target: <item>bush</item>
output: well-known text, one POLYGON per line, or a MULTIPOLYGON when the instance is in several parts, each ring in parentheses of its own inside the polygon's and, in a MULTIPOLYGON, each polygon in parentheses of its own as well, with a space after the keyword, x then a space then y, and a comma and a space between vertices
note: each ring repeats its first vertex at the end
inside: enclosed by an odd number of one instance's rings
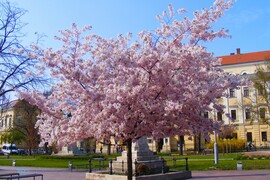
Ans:
MULTIPOLYGON (((237 139, 233 138, 234 139, 220 139, 217 141, 218 147, 219 152, 223 153, 228 152, 240 152, 244 150, 245 148, 245 141, 241 139, 237 139)), ((213 149, 214 145, 214 142, 209 142, 211 143, 208 143, 204 146, 208 149, 213 149)))
POLYGON ((160 156, 170 156, 172 154, 169 152, 158 152, 157 155, 160 156))
POLYGON ((144 175, 149 175, 150 174, 150 170, 148 166, 143 163, 139 163, 137 167, 137 171, 139 176, 144 175))

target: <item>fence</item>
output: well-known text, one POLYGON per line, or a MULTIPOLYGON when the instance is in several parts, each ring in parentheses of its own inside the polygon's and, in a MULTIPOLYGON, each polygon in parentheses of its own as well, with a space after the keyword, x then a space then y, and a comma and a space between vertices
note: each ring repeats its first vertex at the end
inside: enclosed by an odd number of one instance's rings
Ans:
MULTIPOLYGON (((170 171, 172 171, 189 170, 188 165, 188 158, 173 158, 167 159, 161 158, 157 160, 141 161, 135 161, 133 165, 134 171, 134 176, 146 175, 153 174, 163 173, 164 174, 170 171)), ((94 159, 89 159, 87 163, 81 164, 72 164, 72 162, 69 162, 69 167, 70 171, 77 170, 85 170, 89 172, 96 171, 101 171, 106 172, 111 175, 115 173, 120 174, 118 173, 126 174, 127 172, 127 162, 121 161, 115 161, 112 159, 106 160, 108 159, 100 158, 92 158, 94 159), (116 167, 118 168, 116 172, 116 167)))
POLYGON ((87 163, 76 164, 71 162, 71 160, 68 164, 68 167, 70 171, 76 170, 77 171, 85 171, 92 172, 94 170, 103 170, 107 168, 108 166, 108 161, 106 159, 102 158, 92 158, 94 159, 89 159, 87 163))

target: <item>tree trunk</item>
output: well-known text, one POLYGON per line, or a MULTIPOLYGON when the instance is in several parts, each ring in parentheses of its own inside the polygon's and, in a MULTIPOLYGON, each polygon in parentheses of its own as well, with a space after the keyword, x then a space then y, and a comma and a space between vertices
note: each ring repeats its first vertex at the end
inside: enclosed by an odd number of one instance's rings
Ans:
POLYGON ((28 154, 30 157, 32 154, 32 150, 30 146, 28 154))
POLYGON ((198 151, 199 153, 197 154, 201 154, 202 150, 201 145, 201 134, 199 134, 198 137, 198 151))
POLYGON ((180 155, 183 155, 183 150, 184 140, 184 136, 179 136, 179 140, 180 150, 180 155))
POLYGON ((226 139, 226 154, 228 154, 228 139, 226 139))
POLYGON ((109 155, 111 154, 111 143, 108 144, 107 155, 109 155))
POLYGON ((128 180, 132 180, 132 173, 133 175, 132 168, 132 162, 133 164, 132 159, 132 139, 128 139, 126 142, 127 146, 127 158, 128 174, 128 180))

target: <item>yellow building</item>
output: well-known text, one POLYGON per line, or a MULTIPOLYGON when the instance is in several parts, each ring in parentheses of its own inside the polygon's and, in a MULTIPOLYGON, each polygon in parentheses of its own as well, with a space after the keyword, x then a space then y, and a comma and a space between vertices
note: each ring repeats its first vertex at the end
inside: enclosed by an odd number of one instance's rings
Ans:
MULTIPOLYGON (((250 86, 243 86, 238 89, 228 89, 229 98, 224 98, 220 101, 225 105, 224 113, 222 118, 225 124, 234 124, 236 127, 236 133, 237 138, 243 139, 247 142, 252 141, 257 147, 264 146, 268 145, 270 138, 270 128, 268 124, 260 120, 269 118, 268 106, 262 97, 261 92, 250 86), (230 119, 224 115, 229 113, 232 119, 230 119), (254 111, 254 107, 256 107, 257 114, 254 111)), ((239 47, 235 53, 231 53, 230 55, 226 56, 221 56, 222 60, 222 65, 221 67, 224 71, 235 74, 240 75, 244 78, 252 78, 256 72, 258 66, 265 66, 265 60, 270 58, 270 51, 266 51, 246 53, 242 54, 239 47)))
MULTIPOLYGON (((270 144, 270 126, 261 120, 270 118, 267 104, 263 98, 261 93, 257 91, 254 87, 246 86, 242 86, 238 89, 228 89, 227 92, 229 96, 228 98, 224 97, 218 100, 221 103, 225 105, 225 108, 223 114, 215 112, 209 113, 209 116, 218 120, 223 120, 225 125, 234 125, 235 129, 233 136, 243 140, 246 142, 252 142, 256 147, 269 146, 270 144), (253 111, 255 106, 257 113, 253 111), (229 114, 231 118, 227 117, 226 114, 229 114)), ((265 66, 265 60, 270 58, 270 51, 253 52, 242 54, 239 48, 236 48, 236 53, 232 53, 227 56, 221 56, 222 62, 221 68, 226 72, 234 74, 240 75, 244 78, 253 78, 258 66, 265 66)), ((179 151, 179 146, 180 140, 178 135, 174 137, 166 138, 163 139, 161 152, 167 152, 179 151)), ((199 143, 202 150, 205 144, 205 137, 196 138, 184 137, 184 143, 183 150, 196 149, 199 143)), ((149 146, 151 150, 156 151, 156 143, 152 138, 148 138, 149 146)), ((213 137, 211 137, 212 141, 213 137)))

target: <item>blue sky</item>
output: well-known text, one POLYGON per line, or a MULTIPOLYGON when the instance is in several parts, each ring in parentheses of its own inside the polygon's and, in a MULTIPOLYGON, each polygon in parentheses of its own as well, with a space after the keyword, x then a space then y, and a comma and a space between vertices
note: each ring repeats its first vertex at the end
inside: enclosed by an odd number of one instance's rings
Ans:
MULTIPOLYGON (((131 31, 134 35, 143 30, 152 30, 159 26, 159 24, 155 17, 164 10, 166 10, 169 3, 173 4, 175 9, 183 8, 187 9, 190 14, 195 10, 199 10, 204 7, 209 8, 215 0, 76 0, 9 0, 9 2, 15 3, 15 5, 28 11, 26 15, 21 19, 28 24, 23 30, 27 35, 27 41, 34 41, 34 37, 35 32, 46 35, 43 42, 43 46, 57 48, 57 44, 53 38, 61 30, 69 28, 71 23, 75 23, 82 27, 85 25, 91 25, 93 28, 92 32, 100 35, 104 37, 114 37, 118 34, 125 34, 131 31)), ((235 4, 233 8, 229 10, 223 18, 219 20, 216 27, 222 27, 229 29, 232 39, 219 39, 209 44, 205 44, 208 48, 210 52, 214 52, 215 56, 227 55, 235 51, 236 48, 241 48, 242 53, 266 50, 270 50, 270 0, 264 0, 256 1, 252 0, 238 0, 235 4)))

